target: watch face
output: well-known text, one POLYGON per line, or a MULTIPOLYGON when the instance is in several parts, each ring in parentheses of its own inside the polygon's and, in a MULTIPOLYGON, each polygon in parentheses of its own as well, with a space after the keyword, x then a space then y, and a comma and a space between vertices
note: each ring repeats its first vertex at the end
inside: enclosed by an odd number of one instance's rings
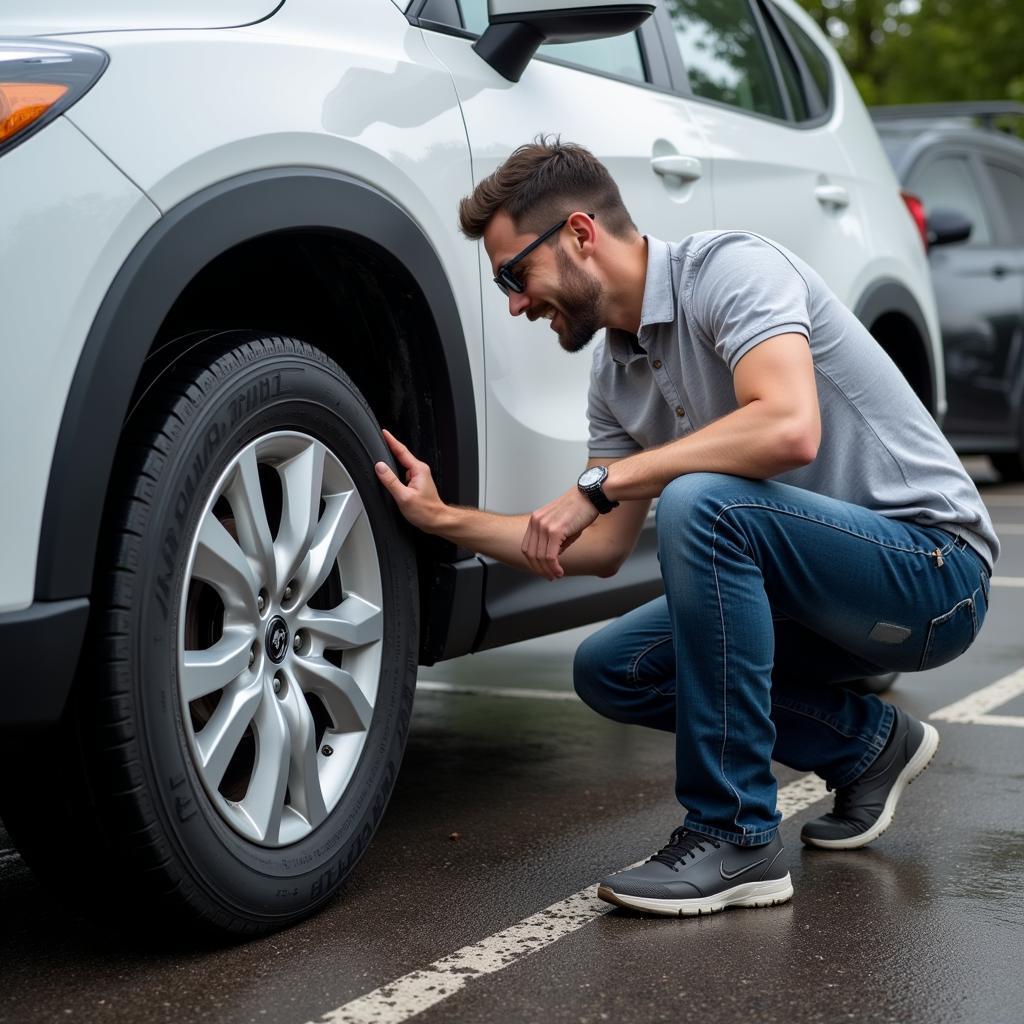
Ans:
POLYGON ((603 467, 593 467, 583 472, 579 479, 579 485, 585 487, 589 487, 601 482, 604 476, 604 471, 603 467))

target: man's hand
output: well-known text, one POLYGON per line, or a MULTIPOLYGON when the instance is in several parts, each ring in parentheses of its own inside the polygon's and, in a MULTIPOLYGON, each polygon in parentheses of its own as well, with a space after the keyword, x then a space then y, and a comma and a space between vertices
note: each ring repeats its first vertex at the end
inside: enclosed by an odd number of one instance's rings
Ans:
POLYGON ((405 485, 384 462, 375 463, 375 469, 379 479, 392 496, 405 518, 413 525, 429 533, 438 525, 446 508, 439 496, 428 465, 416 459, 410 450, 387 430, 382 430, 383 435, 395 459, 406 471, 405 485))
POLYGON ((599 514, 594 505, 574 486, 557 499, 532 513, 522 543, 521 550, 533 572, 552 580, 563 577, 565 572, 559 562, 559 555, 574 542, 586 528, 593 524, 599 514))

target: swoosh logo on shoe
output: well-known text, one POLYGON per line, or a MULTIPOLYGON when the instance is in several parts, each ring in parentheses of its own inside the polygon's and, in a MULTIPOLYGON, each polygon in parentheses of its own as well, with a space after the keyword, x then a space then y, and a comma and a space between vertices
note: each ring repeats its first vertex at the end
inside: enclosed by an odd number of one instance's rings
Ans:
POLYGON ((730 872, 725 870, 724 862, 720 864, 720 871, 721 877, 725 880, 731 880, 746 872, 751 870, 767 862, 767 858, 762 858, 761 860, 743 867, 735 871, 730 872))

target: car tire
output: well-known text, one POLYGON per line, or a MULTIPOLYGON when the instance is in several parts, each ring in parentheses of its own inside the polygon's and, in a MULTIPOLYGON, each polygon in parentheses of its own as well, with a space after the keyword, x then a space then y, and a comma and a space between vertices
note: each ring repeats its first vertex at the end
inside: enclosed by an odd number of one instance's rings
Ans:
POLYGON ((247 937, 293 923, 332 897, 365 851, 389 800, 405 746, 415 687, 418 645, 417 571, 410 531, 375 477, 374 462, 391 460, 372 412, 352 382, 324 353, 298 340, 220 331, 200 340, 148 389, 129 419, 117 460, 119 468, 107 506, 83 671, 74 695, 73 718, 61 749, 64 769, 82 772, 65 787, 74 807, 43 842, 33 824, 32 799, 21 797, 12 834, 27 838, 28 860, 48 877, 67 876, 70 856, 58 833, 72 820, 88 823, 84 841, 93 845, 89 868, 103 874, 78 883, 139 918, 247 937))

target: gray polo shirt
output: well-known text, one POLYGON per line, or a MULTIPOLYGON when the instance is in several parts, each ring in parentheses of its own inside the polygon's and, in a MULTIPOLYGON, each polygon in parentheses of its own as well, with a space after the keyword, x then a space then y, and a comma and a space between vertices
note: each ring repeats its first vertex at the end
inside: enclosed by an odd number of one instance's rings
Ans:
POLYGON ((785 332, 807 336, 815 369, 822 428, 821 444, 815 461, 773 479, 877 511, 882 515, 942 528, 963 537, 991 568, 999 551, 998 540, 978 491, 943 434, 887 354, 809 265, 779 244, 752 232, 730 230, 698 232, 670 245, 648 236, 648 261, 639 336, 610 328, 594 351, 588 405, 590 455, 595 458, 621 457, 676 439, 738 409, 732 375, 739 360, 760 342, 785 332))

